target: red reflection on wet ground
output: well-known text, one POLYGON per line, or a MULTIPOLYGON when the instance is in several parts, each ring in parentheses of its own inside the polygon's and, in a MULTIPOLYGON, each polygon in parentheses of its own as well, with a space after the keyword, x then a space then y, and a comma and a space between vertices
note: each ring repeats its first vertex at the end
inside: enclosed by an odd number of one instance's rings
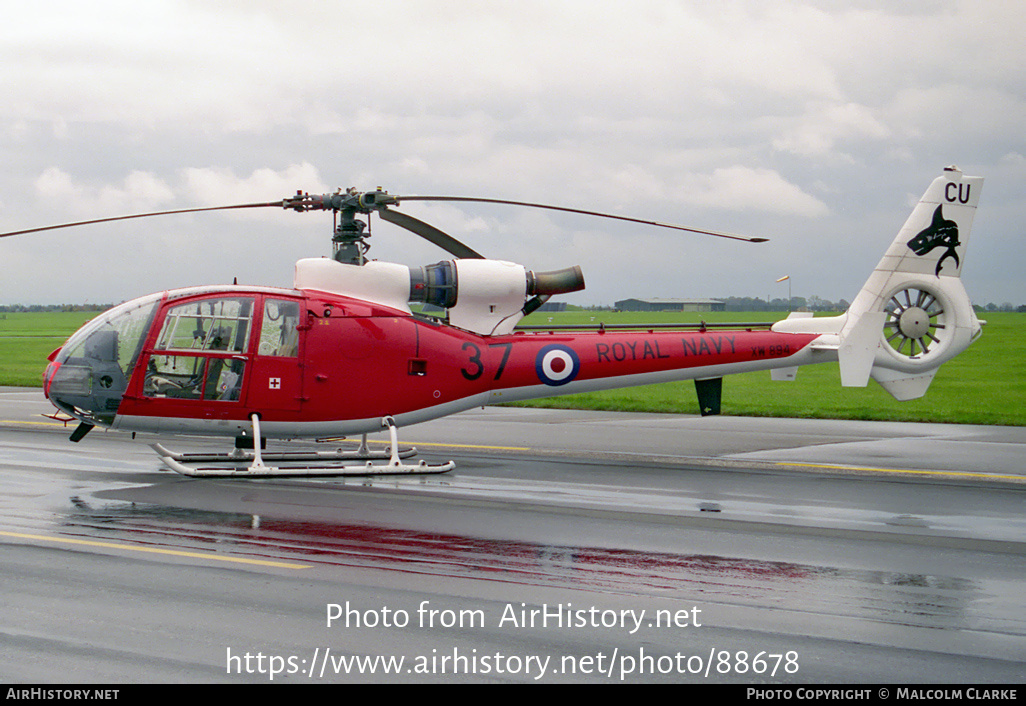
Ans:
POLYGON ((212 512, 159 509, 147 510, 137 506, 125 512, 83 513, 67 518, 66 528, 114 530, 126 540, 178 548, 188 544, 219 552, 268 559, 300 559, 306 563, 379 569, 412 573, 538 585, 587 587, 614 590, 646 588, 662 592, 689 587, 713 589, 719 593, 739 591, 749 594, 754 586, 766 583, 776 584, 808 578, 815 570, 794 563, 600 546, 578 546, 478 537, 403 528, 351 523, 308 522, 212 512))

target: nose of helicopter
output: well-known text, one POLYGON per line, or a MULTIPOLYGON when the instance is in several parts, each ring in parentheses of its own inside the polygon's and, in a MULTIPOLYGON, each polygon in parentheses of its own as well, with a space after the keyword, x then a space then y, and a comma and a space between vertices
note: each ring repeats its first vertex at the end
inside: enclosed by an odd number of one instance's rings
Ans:
POLYGON ((161 295, 153 295, 122 304, 93 319, 76 332, 62 347, 51 354, 43 378, 45 396, 59 409, 89 424, 109 425, 113 420, 121 401, 159 301, 161 295))
POLYGON ((50 387, 56 372, 61 365, 55 361, 63 348, 57 348, 46 358, 49 362, 45 369, 42 377, 44 396, 50 400, 50 387))
POLYGON ((44 391, 48 399, 59 408, 84 421, 108 423, 113 419, 127 385, 127 379, 117 362, 117 333, 97 326, 87 325, 61 349, 56 354, 44 373, 44 391))

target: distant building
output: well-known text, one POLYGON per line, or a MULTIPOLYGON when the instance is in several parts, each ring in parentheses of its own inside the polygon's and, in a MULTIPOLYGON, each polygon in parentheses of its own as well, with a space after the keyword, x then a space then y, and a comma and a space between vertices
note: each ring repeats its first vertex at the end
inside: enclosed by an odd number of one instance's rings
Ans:
POLYGON ((642 299, 635 299, 631 298, 615 302, 616 309, 623 311, 671 311, 692 312, 725 311, 725 302, 712 299, 662 299, 658 298, 642 299))

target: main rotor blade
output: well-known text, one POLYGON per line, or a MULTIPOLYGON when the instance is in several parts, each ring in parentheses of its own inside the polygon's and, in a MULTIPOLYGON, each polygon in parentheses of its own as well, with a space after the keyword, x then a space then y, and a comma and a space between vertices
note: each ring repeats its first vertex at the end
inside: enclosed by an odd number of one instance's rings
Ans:
POLYGON ((527 202, 487 198, 467 197, 431 196, 395 196, 398 202, 414 200, 427 201, 472 202, 513 205, 566 212, 613 219, 653 226, 678 230, 755 243, 767 242, 768 238, 757 238, 716 231, 695 228, 643 219, 579 209, 527 202))
POLYGON ((0 237, 5 237, 65 228, 93 224, 157 216, 201 212, 223 210, 269 207, 276 207, 281 208, 285 205, 285 201, 276 201, 263 203, 243 204, 226 206, 191 208, 120 216, 81 221, 35 228, 4 233, 0 233, 0 237))
POLYGON ((409 215, 383 207, 378 210, 379 216, 383 219, 408 230, 422 237, 445 250, 458 258, 473 259, 483 259, 485 257, 439 229, 409 215))

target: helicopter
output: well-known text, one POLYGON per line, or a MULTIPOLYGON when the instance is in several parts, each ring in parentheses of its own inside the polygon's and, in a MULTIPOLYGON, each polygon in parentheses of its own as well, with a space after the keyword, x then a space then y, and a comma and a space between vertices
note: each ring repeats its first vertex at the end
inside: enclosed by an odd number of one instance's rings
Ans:
POLYGON ((335 217, 334 256, 298 260, 292 288, 220 285, 162 291, 122 303, 85 324, 51 355, 43 377, 45 395, 60 412, 79 422, 70 439, 76 443, 95 427, 134 432, 235 438, 235 449, 221 454, 182 453, 152 444, 165 465, 183 475, 230 477, 407 474, 445 473, 455 465, 412 460, 417 450, 398 446, 398 428, 490 404, 678 380, 694 380, 702 416, 720 413, 723 376, 770 369, 773 380, 794 380, 799 366, 837 360, 842 386, 865 387, 871 377, 899 401, 924 396, 939 366, 967 348, 983 331, 959 276, 983 181, 951 166, 934 179, 846 312, 829 318, 798 311, 773 324, 518 326, 520 320, 553 296, 584 289, 581 267, 537 273, 515 263, 488 259, 440 229, 395 209, 404 201, 458 201, 511 204, 610 218, 752 242, 763 239, 545 204, 469 197, 392 195, 382 189, 317 195, 301 192, 280 201, 138 214, 7 233, 3 236, 130 218, 236 208, 278 207, 295 211, 332 211, 335 217), (454 257, 419 268, 368 259, 366 223, 356 217, 373 213, 441 247, 454 257), (362 434, 358 448, 310 452, 266 452, 266 439, 332 439, 362 434), (391 442, 385 451, 369 450, 366 434, 387 429, 391 442))

